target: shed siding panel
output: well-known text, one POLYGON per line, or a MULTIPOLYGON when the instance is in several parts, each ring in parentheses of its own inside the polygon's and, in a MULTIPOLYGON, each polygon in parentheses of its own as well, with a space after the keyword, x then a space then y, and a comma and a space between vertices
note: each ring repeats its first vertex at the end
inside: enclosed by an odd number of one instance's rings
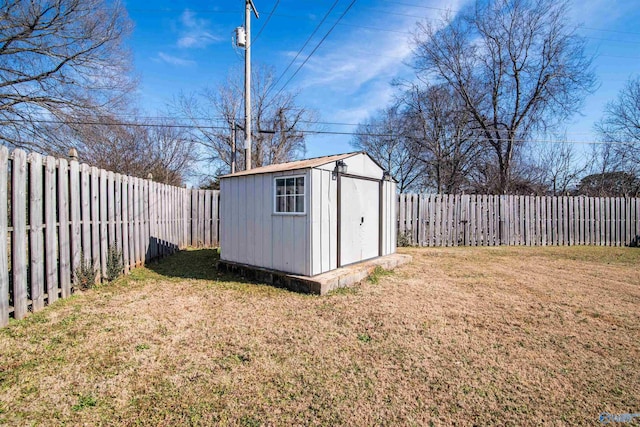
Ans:
POLYGON ((335 203, 335 197, 337 189, 335 181, 332 180, 331 172, 324 171, 321 173, 322 183, 323 200, 321 208, 323 216, 322 223, 323 235, 322 272, 326 272, 337 266, 337 228, 336 217, 337 207, 335 203))
POLYGON ((248 247, 248 221, 251 217, 249 214, 250 208, 247 204, 248 198, 247 196, 248 182, 249 177, 243 177, 238 180, 239 185, 238 190, 238 205, 236 208, 237 225, 236 234, 238 236, 237 240, 237 257, 244 263, 251 264, 250 251, 248 247))
POLYGON ((382 221, 382 255, 388 255, 396 252, 396 244, 395 242, 397 225, 395 212, 396 206, 395 200, 396 196, 395 190, 396 184, 391 181, 385 181, 383 184, 382 210, 383 214, 382 221))
POLYGON ((240 237, 238 233, 238 224, 239 220, 238 215, 238 209, 241 203, 239 190, 240 186, 240 180, 233 180, 231 183, 231 190, 229 193, 231 198, 228 202, 230 203, 229 207, 230 225, 230 246, 231 248, 230 259, 234 261, 238 261, 238 248, 240 244, 240 237))
POLYGON ((287 255, 282 252, 283 225, 282 216, 278 216, 274 215, 272 218, 272 250, 274 253, 273 260, 271 266, 273 269, 285 271, 285 267, 283 263, 283 257, 287 255))
POLYGON ((390 246, 390 253, 395 253, 397 246, 397 224, 396 220, 397 216, 397 204, 395 203, 396 197, 397 186, 395 182, 391 182, 390 185, 389 205, 390 203, 391 216, 389 222, 391 228, 390 235, 391 233, 390 246))
POLYGON ((241 180, 243 184, 240 191, 243 200, 242 207, 245 209, 240 209, 241 214, 239 230, 242 235, 242 245, 240 252, 245 254, 245 263, 252 265, 255 265, 254 254, 254 248, 252 242, 253 238, 252 233, 254 229, 254 223, 257 213, 255 203, 255 197, 254 176, 247 176, 241 180))
MULTIPOLYGON (((329 242, 331 255, 329 257, 329 270, 335 270, 338 266, 338 210, 337 206, 338 200, 338 183, 331 178, 331 184, 329 187, 329 205, 326 211, 329 217, 329 242)), ((329 172, 330 177, 331 172, 329 172)))
POLYGON ((231 193, 232 195, 232 200, 230 216, 231 216, 231 232, 232 250, 231 255, 233 260, 235 261, 239 260, 239 248, 242 243, 241 241, 241 237, 238 231, 239 217, 239 209, 244 200, 240 199, 241 195, 240 191, 241 185, 241 180, 234 180, 231 193))
POLYGON ((268 210, 268 205, 264 205, 263 182, 264 180, 255 175, 253 185, 254 192, 253 197, 255 206, 254 208, 255 216, 253 224, 253 232, 251 237, 253 249, 253 261, 255 265, 265 265, 263 245, 263 237, 265 232, 264 227, 264 212, 268 210), (260 207, 261 210, 255 209, 255 207, 260 207))
POLYGON ((271 238, 273 231, 273 224, 271 218, 273 207, 272 193, 273 191, 273 184, 271 179, 268 176, 267 179, 262 179, 261 183, 262 187, 261 201, 261 205, 265 210, 262 221, 261 239, 262 257, 262 265, 267 266, 273 265, 274 260, 273 248, 271 238))
POLYGON ((229 208, 229 204, 223 199, 228 198, 230 188, 230 180, 221 180, 220 187, 221 190, 220 195, 220 243, 221 251, 221 259, 227 259, 226 254, 231 243, 227 238, 228 232, 228 228, 230 228, 223 224, 229 224, 228 218, 229 220, 228 212, 229 208))
POLYGON ((255 225, 255 233, 256 239, 254 243, 256 254, 256 259, 257 265, 271 265, 272 260, 269 255, 271 251, 270 244, 271 225, 270 220, 272 208, 272 204, 270 198, 272 192, 269 179, 264 177, 257 176, 255 184, 256 192, 254 199, 256 204, 256 211, 260 213, 255 225))
POLYGON ((335 203, 337 187, 336 186, 336 181, 332 180, 332 172, 327 170, 318 169, 314 169, 311 174, 312 190, 311 196, 314 203, 312 207, 311 230, 313 234, 312 245, 311 249, 313 253, 312 257, 313 263, 311 270, 312 275, 320 274, 336 268, 337 256, 337 232, 336 211, 337 207, 335 203))
POLYGON ((322 172, 318 170, 312 170, 310 184, 310 199, 315 199, 317 203, 310 203, 311 237, 311 275, 316 275, 322 273, 323 263, 323 256, 324 242, 322 238, 324 229, 323 224, 323 207, 326 202, 323 191, 322 172))

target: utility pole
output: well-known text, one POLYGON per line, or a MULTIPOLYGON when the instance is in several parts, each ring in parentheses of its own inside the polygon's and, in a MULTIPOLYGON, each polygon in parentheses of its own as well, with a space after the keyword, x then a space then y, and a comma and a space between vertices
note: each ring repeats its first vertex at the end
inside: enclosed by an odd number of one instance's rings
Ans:
POLYGON ((231 134, 231 174, 235 173, 236 171, 236 126, 235 117, 232 121, 231 134))
POLYGON ((258 20, 260 18, 252 0, 245 0, 245 30, 246 34, 245 55, 245 94, 244 98, 245 106, 245 142, 244 146, 245 150, 245 169, 247 170, 251 169, 251 147, 252 143, 251 138, 251 82, 251 33, 250 28, 252 10, 258 20))

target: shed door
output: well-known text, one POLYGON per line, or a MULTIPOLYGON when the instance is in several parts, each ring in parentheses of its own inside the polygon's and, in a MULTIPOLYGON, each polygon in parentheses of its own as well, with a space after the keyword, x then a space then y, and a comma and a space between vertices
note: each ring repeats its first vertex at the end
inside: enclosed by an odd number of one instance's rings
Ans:
POLYGON ((379 256, 379 202, 379 182, 343 176, 340 183, 340 257, 340 265, 345 265, 379 256))

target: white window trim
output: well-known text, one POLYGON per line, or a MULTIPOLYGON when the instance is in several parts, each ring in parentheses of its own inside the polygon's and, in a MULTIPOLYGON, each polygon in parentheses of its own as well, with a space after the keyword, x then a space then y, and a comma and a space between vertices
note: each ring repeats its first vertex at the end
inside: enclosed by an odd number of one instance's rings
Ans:
POLYGON ((308 197, 307 186, 307 176, 303 174, 299 174, 297 175, 289 175, 275 176, 273 180, 273 207, 272 211, 274 215, 297 216, 301 216, 306 215, 307 197, 308 197), (298 178, 300 177, 304 178, 304 192, 303 196, 304 198, 303 208, 303 212, 279 212, 276 210, 277 206, 277 179, 285 179, 298 178))

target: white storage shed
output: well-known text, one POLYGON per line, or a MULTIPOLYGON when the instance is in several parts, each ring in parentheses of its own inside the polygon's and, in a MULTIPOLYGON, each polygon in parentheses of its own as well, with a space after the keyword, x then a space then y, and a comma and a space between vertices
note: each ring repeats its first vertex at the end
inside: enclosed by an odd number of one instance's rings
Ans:
POLYGON ((366 152, 354 152, 266 166, 221 177, 220 222, 221 261, 303 276, 314 276, 343 266, 394 253, 396 249, 396 182, 366 152))

